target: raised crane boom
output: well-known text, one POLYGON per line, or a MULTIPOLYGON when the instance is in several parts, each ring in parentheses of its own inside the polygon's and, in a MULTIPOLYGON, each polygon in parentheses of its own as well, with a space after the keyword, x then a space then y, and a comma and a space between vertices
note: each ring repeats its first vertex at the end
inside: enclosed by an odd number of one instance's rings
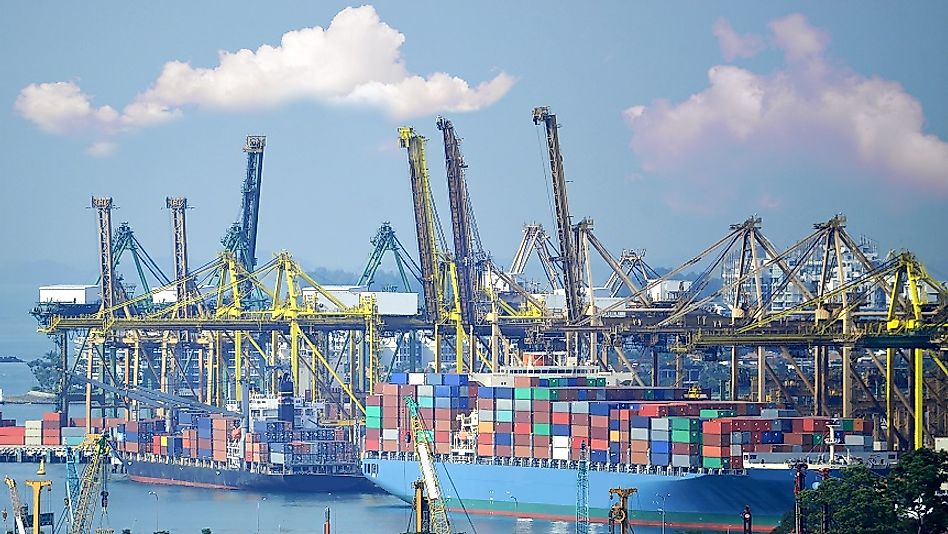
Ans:
POLYGON ((464 170, 467 166, 464 162, 460 147, 460 143, 450 120, 439 117, 437 121, 437 128, 443 132, 448 191, 454 241, 455 260, 457 272, 461 320, 464 325, 472 325, 475 321, 475 297, 476 265, 480 251, 475 250, 474 236, 476 232, 469 198, 464 170))
POLYGON ((26 534, 23 517, 23 506, 20 499, 15 480, 5 475, 4 481, 8 488, 11 502, 13 517, 17 530, 17 534, 26 534))
POLYGON ((550 112, 549 107, 536 107, 533 112, 533 120, 535 124, 544 123, 547 138, 557 226, 560 248, 560 262, 563 270, 568 322, 578 321, 582 312, 582 297, 580 289, 580 271, 574 232, 568 205, 565 174, 558 136, 556 116, 550 112))
POLYGON ((429 529, 431 534, 451 534, 451 528, 447 512, 447 507, 440 486, 432 455, 434 445, 431 432, 426 429, 419 413, 418 406, 412 397, 405 397, 405 402, 409 411, 411 423, 411 437, 419 465, 427 496, 430 520, 429 529))
POLYGON ((81 476, 78 494, 78 502, 70 504, 74 507, 73 518, 68 534, 89 534, 91 528, 95 497, 100 496, 102 500, 101 504, 103 509, 107 506, 108 493, 107 488, 109 449, 108 441, 105 434, 88 438, 92 441, 86 443, 93 449, 88 463, 81 476))
POLYGON ((247 163, 246 174, 242 187, 241 210, 237 221, 230 228, 221 242, 224 247, 235 254, 238 260, 248 272, 253 272, 256 264, 256 248, 259 213, 264 151, 266 144, 266 136, 247 136, 243 150, 247 155, 247 163))
POLYGON ((444 299, 442 277, 438 263, 439 254, 437 226, 437 222, 425 156, 425 138, 415 133, 411 127, 398 128, 400 147, 407 149, 413 198, 418 245, 426 316, 429 321, 436 324, 441 322, 444 299))

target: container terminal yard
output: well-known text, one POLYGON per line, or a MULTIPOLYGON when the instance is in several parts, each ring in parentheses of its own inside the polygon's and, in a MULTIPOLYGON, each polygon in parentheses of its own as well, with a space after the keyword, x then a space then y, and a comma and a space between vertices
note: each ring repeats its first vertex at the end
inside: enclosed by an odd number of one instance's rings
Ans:
POLYGON ((406 155, 405 186, 411 188, 418 259, 408 253, 391 225, 382 221, 361 278, 348 286, 321 285, 286 252, 258 259, 256 245, 261 197, 267 189, 264 170, 266 136, 246 136, 240 217, 224 231, 222 253, 195 268, 189 259, 186 197, 168 196, 175 265, 167 276, 135 235, 131 222, 113 223, 113 198, 93 197, 100 277, 96 285, 43 285, 33 315, 58 348, 62 370, 56 409, 35 422, 0 421, 0 458, 75 463, 73 449, 96 465, 107 457, 87 436, 108 435, 115 471, 142 482, 226 489, 254 488, 269 491, 385 491, 417 505, 418 531, 444 532, 448 510, 576 521, 578 530, 597 522, 740 528, 742 507, 751 505, 759 529, 770 529, 793 504, 794 465, 806 459, 812 480, 846 464, 836 452, 885 472, 900 452, 932 445, 947 432, 948 291, 909 250, 880 256, 867 240, 852 237, 842 214, 814 224, 783 250, 764 235, 762 218, 753 216, 722 229, 723 236, 673 269, 657 271, 631 243, 605 244, 595 235, 593 219, 571 214, 561 144, 570 138, 549 107, 536 107, 531 119, 544 139, 556 222, 555 233, 529 222, 509 267, 496 264, 478 234, 458 133, 450 119, 393 131, 406 155), (428 173, 429 132, 439 132, 445 160, 451 244, 445 237, 428 173), (680 498, 657 511, 617 509, 612 497, 637 491, 661 494, 672 487, 680 498), (716 364, 729 373, 716 387, 700 387, 689 368, 716 364), (374 277, 385 260, 395 263, 402 288, 375 288, 374 277), (543 280, 529 279, 527 267, 534 254, 543 280), (608 267, 608 280, 593 279, 594 265, 608 267))

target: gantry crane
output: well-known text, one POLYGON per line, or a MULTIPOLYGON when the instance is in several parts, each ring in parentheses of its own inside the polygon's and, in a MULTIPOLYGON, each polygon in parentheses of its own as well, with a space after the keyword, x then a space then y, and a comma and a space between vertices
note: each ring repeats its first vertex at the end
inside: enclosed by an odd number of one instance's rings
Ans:
POLYGON ((426 318, 434 324, 440 323, 445 315, 444 306, 445 298, 442 272, 439 263, 444 245, 438 242, 441 235, 435 209, 426 162, 425 153, 426 138, 415 133, 412 128, 403 127, 398 130, 400 145, 407 150, 413 198, 415 219, 424 298, 426 318))
MULTIPOLYGON (((434 443, 431 432, 426 429, 419 412, 418 405, 412 397, 405 397, 404 401, 408 407, 411 423, 411 432, 410 436, 419 464, 424 491, 423 502, 427 502, 427 525, 424 524, 424 514, 416 515, 416 529, 418 533, 429 534, 451 534, 451 527, 447 512, 447 507, 440 486, 433 458, 434 443)), ((421 511, 420 504, 416 502, 416 514, 421 511)), ((420 488, 416 484, 416 498, 419 497, 420 488)))
POLYGON ((371 242, 374 248, 371 254, 357 285, 371 289, 375 275, 379 268, 386 253, 391 252, 394 257, 402 285, 401 290, 407 292, 412 291, 410 280, 408 276, 409 273, 420 282, 422 278, 421 270, 412 257, 406 252, 404 247, 399 240, 389 222, 383 222, 371 242))
POLYGON ((442 131, 444 144, 448 190, 454 242, 454 257, 457 273, 458 296, 462 323, 466 326, 476 323, 477 285, 479 278, 479 263, 483 260, 484 256, 469 195, 464 171, 467 167, 460 149, 460 142, 450 121, 439 116, 436 126, 442 131))
POLYGON ((256 248, 264 152, 266 144, 266 136, 247 136, 243 150, 247 155, 246 175, 242 187, 241 208, 238 219, 229 229, 221 242, 224 247, 236 255, 238 260, 248 272, 252 272, 256 265, 256 248))
POLYGON ((100 505, 103 512, 108 508, 108 483, 110 452, 109 442, 105 434, 88 436, 83 446, 90 450, 89 460, 80 478, 79 484, 78 497, 74 503, 68 495, 72 518, 68 534, 90 534, 92 525, 92 520, 96 507, 100 505), (97 505, 96 497, 101 497, 97 505))
POLYGON ((558 135, 556 115, 551 113, 548 107, 536 107, 533 112, 533 120, 535 124, 544 123, 548 146, 549 160, 560 249, 559 261, 564 277, 564 286, 566 297, 567 317, 568 323, 574 323, 581 317, 583 301, 581 290, 581 278, 577 247, 575 241, 575 233, 570 214, 567 196, 565 173, 558 135))
POLYGON ((554 259, 553 246, 549 236, 540 223, 524 224, 523 235, 512 260, 508 274, 515 276, 522 275, 532 252, 535 251, 552 290, 563 288, 562 275, 554 259))
POLYGON ((576 534, 588 534, 590 528, 588 494, 589 486, 588 470, 589 466, 589 451, 585 442, 581 443, 580 456, 577 471, 577 497, 576 520, 576 534))

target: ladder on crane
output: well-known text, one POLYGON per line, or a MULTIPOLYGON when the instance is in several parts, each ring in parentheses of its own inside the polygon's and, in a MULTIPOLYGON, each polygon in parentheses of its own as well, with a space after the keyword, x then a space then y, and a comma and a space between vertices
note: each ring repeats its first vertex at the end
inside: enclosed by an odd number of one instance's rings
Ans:
POLYGON ((101 508, 104 512, 108 506, 108 495, 107 486, 109 469, 110 450, 107 435, 89 435, 83 446, 92 449, 88 464, 80 476, 78 496, 77 501, 70 504, 73 518, 67 534, 90 534, 93 514, 96 507, 95 496, 101 496, 101 508))
MULTIPOLYGON (((427 530, 425 527, 423 518, 416 518, 417 534, 451 534, 451 527, 447 512, 447 506, 442 494, 433 458, 433 439, 430 431, 426 429, 420 415, 417 403, 410 397, 405 397, 405 402, 409 411, 411 423, 410 427, 411 431, 410 435, 419 464, 421 475, 421 484, 416 486, 416 498, 422 491, 422 485, 425 500, 427 504, 427 530)), ((419 510, 419 502, 415 508, 419 510)))
POLYGON ((26 534, 23 515, 24 513, 24 508, 20 500, 20 499, 15 480, 8 476, 4 477, 4 481, 9 491, 14 522, 17 530, 17 534, 26 534))

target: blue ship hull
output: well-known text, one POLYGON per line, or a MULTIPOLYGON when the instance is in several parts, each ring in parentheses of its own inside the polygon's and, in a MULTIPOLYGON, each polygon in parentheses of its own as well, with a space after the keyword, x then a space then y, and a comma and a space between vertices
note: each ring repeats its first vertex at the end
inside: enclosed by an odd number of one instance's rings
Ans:
POLYGON ((143 483, 173 485, 217 489, 247 489, 257 491, 280 492, 360 492, 371 491, 375 489, 361 474, 315 474, 311 473, 287 474, 265 474, 233 469, 145 461, 125 460, 125 468, 130 480, 143 483))
MULTIPOLYGON (((744 474, 720 474, 688 473, 681 476, 608 471, 599 471, 594 468, 589 471, 589 495, 590 519, 595 522, 608 522, 609 488, 635 488, 639 491, 630 500, 631 522, 642 525, 660 525, 662 520, 660 496, 664 496, 665 522, 681 528, 727 529, 742 526, 741 513, 748 504, 752 509, 754 530, 769 532, 782 516, 794 506, 792 470, 753 469, 744 474)), ((449 509, 476 513, 570 521, 575 521, 577 494, 577 469, 458 463, 440 464, 436 467, 449 509)), ((407 459, 368 458, 363 458, 363 471, 367 478, 387 492, 410 503, 413 493, 412 483, 420 477, 418 463, 407 459)), ((820 476, 810 471, 807 483, 815 482, 820 476)))

